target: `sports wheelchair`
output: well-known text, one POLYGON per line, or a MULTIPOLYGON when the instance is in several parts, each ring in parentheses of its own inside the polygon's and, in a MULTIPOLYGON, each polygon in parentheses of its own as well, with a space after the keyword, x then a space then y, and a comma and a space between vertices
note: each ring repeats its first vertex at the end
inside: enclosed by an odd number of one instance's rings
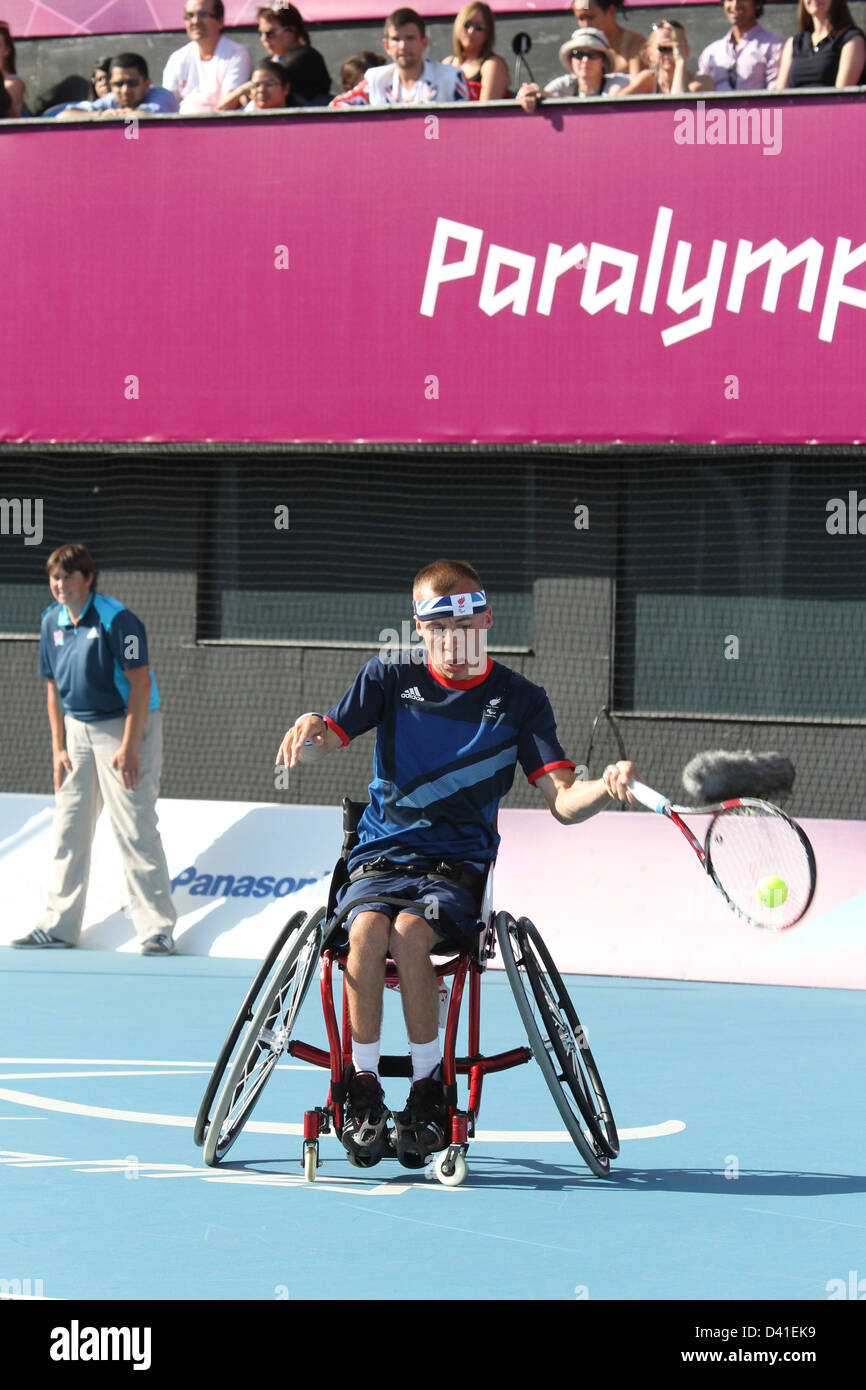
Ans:
MULTIPOLYGON (((492 911, 492 868, 487 875, 479 916, 477 945, 438 942, 431 956, 440 981, 452 979, 443 1046, 443 1078, 450 1138, 434 1159, 437 1179, 446 1186, 458 1186, 465 1178, 468 1143, 474 1136, 484 1077, 536 1059, 573 1142, 592 1174, 606 1177, 619 1151, 618 1135, 602 1082, 572 1001, 538 931, 530 920, 492 911), (480 1052, 480 982, 497 946, 530 1044, 488 1056, 480 1052), (459 1017, 468 976, 468 1056, 456 1056, 459 1017), (468 1100, 464 1109, 458 1106, 457 1076, 468 1076, 468 1100)), ((284 1054, 329 1070, 330 1086, 326 1103, 304 1113, 302 1167, 306 1181, 314 1181, 319 1165, 319 1137, 326 1134, 341 1136, 352 1044, 347 991, 343 989, 342 1028, 338 1025, 333 986, 334 966, 344 972, 349 949, 343 921, 351 908, 335 911, 336 892, 348 878, 347 859, 357 843, 357 827, 365 804, 343 799, 343 849, 332 876, 327 907, 294 914, 279 935, 257 973, 232 1024, 208 1082, 195 1123, 194 1139, 209 1166, 218 1165, 228 1153, 250 1116, 267 1081, 284 1054), (328 1050, 304 1042, 293 1037, 299 1012, 318 970, 328 1050)), ((412 1078, 409 1055, 380 1057, 380 1076, 412 1078)), ((371 880, 371 896, 390 905, 417 909, 418 903, 377 893, 371 880)), ((386 965, 386 987, 399 987, 396 966, 389 958, 386 965)), ((367 1166, 347 1152, 347 1159, 356 1166, 367 1166)))

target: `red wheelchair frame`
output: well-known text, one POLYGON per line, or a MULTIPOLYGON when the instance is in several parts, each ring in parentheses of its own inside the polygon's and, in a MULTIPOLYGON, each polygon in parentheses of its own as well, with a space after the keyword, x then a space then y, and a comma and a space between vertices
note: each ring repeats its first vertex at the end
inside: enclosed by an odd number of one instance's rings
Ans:
MULTIPOLYGON (((575 1008, 548 951, 532 922, 492 910, 492 873, 488 871, 476 951, 445 943, 430 954, 451 957, 433 966, 441 979, 452 978, 443 1046, 443 1079, 448 1122, 446 1145, 434 1159, 437 1179, 453 1187, 465 1178, 467 1145, 474 1136, 485 1075, 527 1063, 534 1055, 574 1143, 593 1174, 606 1177, 620 1146, 608 1100, 575 1008), (498 944, 529 1044, 485 1057, 480 1050, 480 979, 498 944), (456 1056, 458 1029, 468 975, 468 1055, 456 1056), (458 1107, 458 1076, 468 1076, 467 1107, 458 1107)), ((353 1055, 347 991, 343 988, 342 1027, 338 1023, 334 994, 334 967, 344 971, 349 946, 329 944, 352 907, 334 913, 336 891, 347 876, 346 859, 355 842, 355 828, 363 805, 344 800, 344 850, 332 877, 327 909, 292 917, 265 959, 237 1015, 211 1075, 195 1122, 194 1137, 209 1164, 219 1163, 236 1140, 282 1053, 330 1071, 330 1085, 326 1104, 304 1112, 302 1168, 307 1181, 314 1180, 319 1165, 319 1136, 342 1133, 347 1071, 353 1055), (312 979, 317 960, 328 1049, 292 1038, 292 1030, 312 979), (211 1107, 226 1071, 228 1075, 211 1116, 211 1107)), ((413 1075, 409 1055, 380 1057, 379 1072, 383 1078, 413 1075)), ((418 902, 376 894, 375 901, 417 911, 418 902)), ((390 957, 386 963, 386 987, 400 987, 397 969, 390 957)))

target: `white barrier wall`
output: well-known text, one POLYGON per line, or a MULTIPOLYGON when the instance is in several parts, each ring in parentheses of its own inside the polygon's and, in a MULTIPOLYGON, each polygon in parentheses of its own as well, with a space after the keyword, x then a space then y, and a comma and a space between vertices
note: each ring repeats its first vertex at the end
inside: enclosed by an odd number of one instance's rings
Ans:
MULTIPOLYGON (((802 822, 817 852, 818 886, 812 908, 799 926, 780 934, 750 928, 727 909, 677 831, 650 813, 607 811, 581 826, 563 827, 543 811, 504 811, 500 818, 502 845, 495 873, 495 906, 532 918, 543 933, 561 970, 574 973, 866 989, 866 827, 862 822, 819 820, 802 822)), ((323 904, 341 843, 341 809, 171 800, 159 803, 160 823, 179 913, 176 937, 182 953, 259 959, 291 913, 323 904)), ((39 919, 53 847, 51 797, 2 795, 0 799, 0 887, 4 909, 0 926, 0 946, 27 932, 39 919)), ((127 911, 120 862, 105 815, 98 827, 81 947, 137 951, 136 935, 127 911)))

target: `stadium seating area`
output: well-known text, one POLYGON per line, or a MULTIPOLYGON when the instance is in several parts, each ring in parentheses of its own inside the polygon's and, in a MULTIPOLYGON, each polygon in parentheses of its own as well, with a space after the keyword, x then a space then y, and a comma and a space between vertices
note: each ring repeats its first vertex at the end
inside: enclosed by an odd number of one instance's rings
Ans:
MULTIPOLYGON (((3 116, 14 118, 16 97, 25 117, 54 115, 67 104, 90 101, 108 93, 97 70, 107 64, 110 56, 135 54, 143 58, 154 86, 163 86, 167 60, 189 42, 189 24, 183 32, 183 8, 178 6, 178 30, 30 39, 10 33, 5 44, 0 24, 0 51, 11 99, 3 116), (23 85, 23 92, 8 80, 14 73, 23 85)), ((494 47, 508 69, 508 96, 513 99, 521 82, 534 81, 541 87, 571 71, 559 55, 578 26, 601 25, 617 46, 616 33, 637 34, 649 41, 667 15, 663 7, 647 6, 603 9, 593 0, 577 0, 573 10, 565 4, 543 14, 496 15, 494 47), (532 48, 521 62, 511 46, 519 31, 529 36, 532 48)), ((289 105, 323 105, 352 86, 365 56, 379 54, 382 61, 382 19, 362 23, 346 21, 309 26, 307 52, 319 53, 330 80, 326 94, 293 92, 289 105)), ((709 66, 702 56, 730 32, 723 6, 712 4, 676 5, 675 16, 687 37, 686 78, 699 79, 709 66)), ((261 34, 281 27, 268 15, 290 16, 291 6, 277 3, 271 10, 262 9, 258 27, 225 28, 225 38, 241 48, 250 64, 269 55, 292 67, 292 54, 278 54, 261 34)), ((440 63, 455 53, 455 18, 446 15, 426 22, 427 57, 440 63)), ((764 6, 757 23, 785 40, 798 32, 798 6, 788 3, 764 6)), ((775 86, 759 72, 747 82, 719 76, 720 68, 712 69, 717 90, 724 92, 775 86)), ((612 59, 612 66, 627 70, 631 80, 647 66, 646 50, 638 58, 612 59)), ((212 10, 211 0, 190 0, 186 10, 212 10)), ((860 25, 862 5, 856 5, 842 22, 860 25)), ((701 92, 689 80, 680 90, 701 92)), ((663 71, 656 90, 667 90, 663 71)), ((243 92, 239 102, 246 105, 249 93, 243 92)), ((712 90, 714 83, 708 76, 705 90, 712 90)), ((465 7, 478 13, 478 4, 465 7)))

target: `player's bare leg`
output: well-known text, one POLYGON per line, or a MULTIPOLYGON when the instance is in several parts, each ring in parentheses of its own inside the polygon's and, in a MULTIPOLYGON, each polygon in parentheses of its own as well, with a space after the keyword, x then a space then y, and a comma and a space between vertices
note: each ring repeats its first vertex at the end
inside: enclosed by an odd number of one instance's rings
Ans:
POLYGON ((430 958, 430 952, 438 937, 428 922, 413 914, 401 913, 397 918, 391 931, 389 950, 398 970, 402 1003, 410 1043, 421 1044, 438 1036, 438 980, 430 958))
POLYGON ((410 1168, 423 1168, 429 1155, 446 1145, 447 1113, 439 1063, 437 976, 430 960, 430 951, 439 937, 427 921, 415 915, 400 914, 391 932, 390 953, 398 968, 404 1013, 412 1051, 413 1081, 406 1107, 402 1112, 393 1112, 395 1152, 401 1163, 410 1168))
POLYGON ((345 973, 345 982, 349 1000, 349 1010, 353 1039, 362 1044, 377 1043, 381 1034, 382 1007, 385 973, 385 962, 389 947, 390 921, 383 913, 361 912, 353 920, 349 935, 349 950, 345 973))
POLYGON ((353 1040, 354 1073, 350 1076, 341 1140, 353 1162, 362 1167, 372 1166, 387 1152, 389 1144, 387 1125, 390 1115, 377 1073, 386 959, 391 922, 384 914, 368 911, 357 914, 351 925, 345 978, 353 1040))

